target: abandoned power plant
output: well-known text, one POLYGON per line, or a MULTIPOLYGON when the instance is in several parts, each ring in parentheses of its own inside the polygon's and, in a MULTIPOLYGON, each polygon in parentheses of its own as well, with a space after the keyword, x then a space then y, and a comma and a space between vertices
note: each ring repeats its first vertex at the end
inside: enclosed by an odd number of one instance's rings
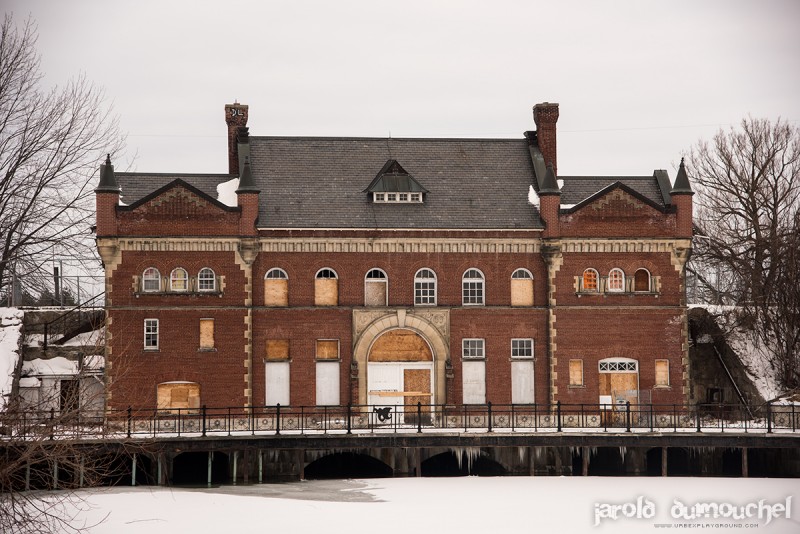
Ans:
MULTIPOLYGON (((104 312, 72 311, 101 335, 100 347, 66 350, 66 328, 56 342, 27 349, 20 361, 74 360, 74 370, 47 374, 42 364, 20 364, 14 391, 31 406, 50 390, 49 417, 74 408, 81 416, 52 426, 53 440, 74 439, 87 454, 113 456, 122 468, 112 480, 129 484, 232 484, 303 478, 484 475, 800 476, 800 411, 793 402, 775 403, 762 396, 706 309, 688 307, 686 265, 692 250, 692 187, 682 161, 674 178, 664 170, 644 170, 641 176, 563 176, 558 173, 557 137, 558 103, 535 104, 532 129, 513 139, 290 137, 250 135, 247 104, 226 104, 228 174, 116 173, 110 157, 101 168, 96 193, 96 241, 105 271, 104 312)), ((32 485, 66 487, 82 480, 78 469, 65 469, 32 485)), ((41 317, 31 332, 56 320, 41 317)))

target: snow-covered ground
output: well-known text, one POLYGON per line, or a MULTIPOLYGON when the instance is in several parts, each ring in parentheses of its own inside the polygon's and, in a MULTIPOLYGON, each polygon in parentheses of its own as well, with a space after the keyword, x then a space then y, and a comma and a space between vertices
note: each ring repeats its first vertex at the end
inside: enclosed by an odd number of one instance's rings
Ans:
POLYGON ((8 396, 11 392, 13 379, 13 373, 19 358, 20 339, 23 313, 15 308, 0 308, 0 411, 4 408, 8 396))
POLYGON ((318 481, 197 489, 175 489, 146 487, 103 489, 80 492, 85 510, 79 517, 91 526, 89 534, 126 534, 130 533, 169 534, 188 532, 195 534, 246 533, 297 533, 472 534, 555 532, 569 534, 586 532, 635 533, 688 528, 717 533, 749 531, 773 534, 800 533, 800 480, 796 479, 545 477, 455 478, 425 478, 318 481), (690 518, 700 504, 719 505, 720 517, 690 518), (729 514, 744 515, 743 520, 723 516, 729 514))

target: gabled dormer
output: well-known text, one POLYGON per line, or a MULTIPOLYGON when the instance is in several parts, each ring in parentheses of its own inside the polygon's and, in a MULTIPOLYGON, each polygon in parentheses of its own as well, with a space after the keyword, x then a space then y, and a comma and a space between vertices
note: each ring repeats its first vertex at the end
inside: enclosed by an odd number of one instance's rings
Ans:
POLYGON ((423 203, 427 190, 423 187, 394 159, 389 159, 365 191, 369 194, 372 203, 423 203))

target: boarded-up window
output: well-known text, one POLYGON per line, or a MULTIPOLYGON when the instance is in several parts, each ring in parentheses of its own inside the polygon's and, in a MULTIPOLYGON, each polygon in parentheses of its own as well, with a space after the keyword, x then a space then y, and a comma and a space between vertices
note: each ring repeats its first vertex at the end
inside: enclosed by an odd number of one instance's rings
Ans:
POLYGON ((264 294, 265 306, 288 306, 288 277, 286 272, 279 268, 275 268, 268 271, 265 277, 264 294))
POLYGON ((184 410, 197 410, 200 406, 200 388, 199 384, 190 382, 168 382, 157 385, 157 405, 159 410, 167 410, 171 411, 184 410))
POLYGON ((214 348, 214 319, 200 319, 200 349, 210 349, 214 348))
POLYGON ((339 376, 340 362, 336 361, 317 361, 316 366, 316 404, 322 406, 340 405, 340 380, 339 376))
POLYGON ((321 360, 337 360, 339 357, 339 340, 316 340, 316 359, 321 360))
POLYGON ((326 268, 319 271, 315 278, 315 305, 320 306, 336 306, 338 303, 338 281, 336 273, 332 270, 326 268))
POLYGON ((268 339, 266 342, 266 360, 289 360, 289 341, 285 339, 268 339))
POLYGON ((655 386, 669 386, 669 360, 655 360, 655 386))
POLYGON ((650 276, 648 271, 644 269, 640 269, 635 272, 634 279, 634 291, 639 292, 650 292, 650 276))
POLYGON ((367 274, 365 278, 365 306, 387 306, 388 280, 386 275, 381 269, 372 269, 367 274))
POLYGON ((511 281, 511 306, 532 306, 534 303, 533 288, 533 278, 531 273, 525 269, 518 269, 512 274, 511 281))
POLYGON ((463 404, 484 404, 486 400, 485 373, 485 361, 481 360, 473 361, 465 360, 462 362, 463 384, 463 404))
POLYGON ((534 360, 525 360, 523 361, 511 361, 512 404, 531 404, 535 402, 534 397, 534 360))
POLYGON ((287 361, 269 361, 265 363, 266 385, 266 395, 265 404, 269 406, 280 404, 285 406, 290 404, 290 363, 287 361))
POLYGON ((586 269, 583 274, 582 285, 582 291, 590 292, 594 292, 598 291, 598 273, 593 269, 586 269))
POLYGON ((583 371, 583 359, 569 359, 569 385, 574 386, 581 386, 584 384, 583 371))

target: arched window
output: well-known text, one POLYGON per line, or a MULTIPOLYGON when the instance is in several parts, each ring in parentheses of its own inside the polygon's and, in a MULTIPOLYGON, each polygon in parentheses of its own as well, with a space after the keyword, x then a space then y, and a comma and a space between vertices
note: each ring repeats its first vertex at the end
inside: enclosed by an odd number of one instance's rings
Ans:
POLYGON ((388 281, 386 273, 380 269, 375 268, 368 271, 365 277, 365 306, 386 306, 388 295, 388 281))
POLYGON ((598 292, 598 274, 596 270, 590 268, 583 271, 582 291, 589 292, 598 292))
POLYGON ((147 292, 157 292, 161 290, 161 276, 159 270, 153 267, 145 269, 142 276, 142 291, 147 292))
POLYGON ((619 268, 615 268, 610 271, 608 276, 607 291, 612 292, 623 292, 625 288, 625 276, 623 271, 619 268))
POLYGON ((176 268, 171 272, 170 277, 170 287, 171 291, 188 291, 188 274, 186 270, 182 268, 176 268))
POLYGON ((424 267, 416 272, 414 280, 414 305, 437 305, 437 279, 434 271, 424 267))
POLYGON ((534 304, 533 283, 533 275, 527 269, 521 268, 513 271, 511 278, 511 306, 531 306, 534 304))
POLYGON ((283 269, 277 268, 272 268, 265 275, 264 296, 265 306, 288 306, 288 275, 283 269))
POLYGON ((334 306, 338 305, 338 277, 335 271, 329 268, 323 268, 318 271, 315 276, 315 305, 320 306, 334 306))
POLYGON ((462 278, 462 305, 484 305, 484 275, 477 269, 471 268, 465 272, 462 278))
POLYGON ((198 283, 197 290, 203 292, 212 292, 216 290, 216 276, 214 271, 210 268, 205 267, 199 271, 197 279, 198 283))
POLYGON ((643 268, 639 268, 635 273, 634 278, 634 292, 651 292, 651 279, 649 271, 643 268))

